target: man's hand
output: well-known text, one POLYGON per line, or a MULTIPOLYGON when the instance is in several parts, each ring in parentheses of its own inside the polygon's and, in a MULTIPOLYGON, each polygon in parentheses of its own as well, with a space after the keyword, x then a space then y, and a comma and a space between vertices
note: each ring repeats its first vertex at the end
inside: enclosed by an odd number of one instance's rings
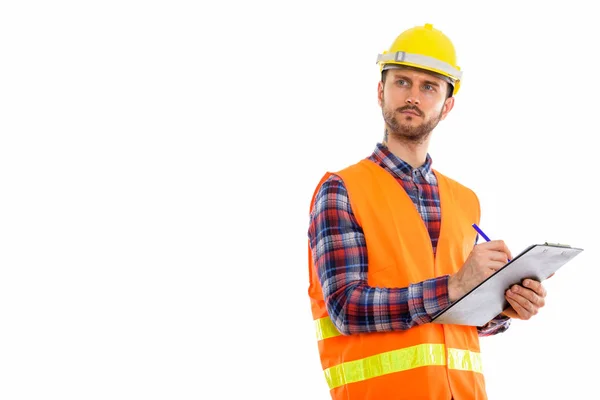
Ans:
POLYGON ((496 240, 476 245, 471 252, 461 269, 449 277, 448 292, 451 303, 455 301, 491 275, 497 270, 504 266, 512 256, 504 241, 500 240, 496 240))
POLYGON ((511 307, 501 313, 512 318, 527 320, 538 313, 539 309, 545 305, 545 299, 547 292, 541 283, 537 281, 529 279, 524 279, 523 286, 519 285, 514 285, 506 291, 505 296, 511 307))

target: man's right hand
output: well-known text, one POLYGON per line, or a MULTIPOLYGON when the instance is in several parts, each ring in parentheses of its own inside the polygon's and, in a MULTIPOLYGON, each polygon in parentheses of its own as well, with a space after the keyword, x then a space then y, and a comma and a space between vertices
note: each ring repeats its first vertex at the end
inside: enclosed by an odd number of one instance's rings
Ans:
POLYGON ((453 302, 457 300, 491 275, 496 271, 508 263, 512 256, 504 241, 500 240, 493 240, 493 241, 482 243, 475 246, 469 255, 463 266, 454 274, 450 276, 449 280, 448 289, 450 301, 453 302))

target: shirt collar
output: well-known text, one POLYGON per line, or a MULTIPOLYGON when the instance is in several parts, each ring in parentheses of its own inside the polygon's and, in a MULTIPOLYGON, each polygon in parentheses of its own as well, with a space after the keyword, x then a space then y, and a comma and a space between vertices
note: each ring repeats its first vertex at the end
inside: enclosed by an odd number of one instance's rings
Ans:
POLYGON ((406 162, 395 155, 382 143, 377 143, 376 147, 372 155, 372 159, 388 170, 402 179, 412 179, 414 174, 420 175, 429 183, 435 182, 435 177, 433 176, 432 159, 429 153, 427 153, 425 162, 419 168, 414 168, 406 162))

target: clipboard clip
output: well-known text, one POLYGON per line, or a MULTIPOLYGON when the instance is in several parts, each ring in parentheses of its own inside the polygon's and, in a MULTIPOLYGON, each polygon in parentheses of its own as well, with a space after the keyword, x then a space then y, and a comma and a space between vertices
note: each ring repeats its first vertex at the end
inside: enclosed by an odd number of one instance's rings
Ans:
POLYGON ((545 241, 545 245, 560 247, 567 248, 571 248, 571 246, 567 244, 556 243, 546 242, 545 241))

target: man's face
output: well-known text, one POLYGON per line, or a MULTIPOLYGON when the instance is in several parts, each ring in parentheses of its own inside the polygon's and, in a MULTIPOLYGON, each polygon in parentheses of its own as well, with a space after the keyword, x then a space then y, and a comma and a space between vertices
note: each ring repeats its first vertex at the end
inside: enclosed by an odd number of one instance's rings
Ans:
POLYGON ((380 82, 378 90, 379 103, 381 107, 387 130, 390 136, 401 141, 418 144, 426 140, 431 132, 441 120, 443 120, 452 108, 454 103, 454 97, 446 98, 449 84, 442 79, 426 72, 414 69, 404 68, 388 70, 385 83, 380 82))

